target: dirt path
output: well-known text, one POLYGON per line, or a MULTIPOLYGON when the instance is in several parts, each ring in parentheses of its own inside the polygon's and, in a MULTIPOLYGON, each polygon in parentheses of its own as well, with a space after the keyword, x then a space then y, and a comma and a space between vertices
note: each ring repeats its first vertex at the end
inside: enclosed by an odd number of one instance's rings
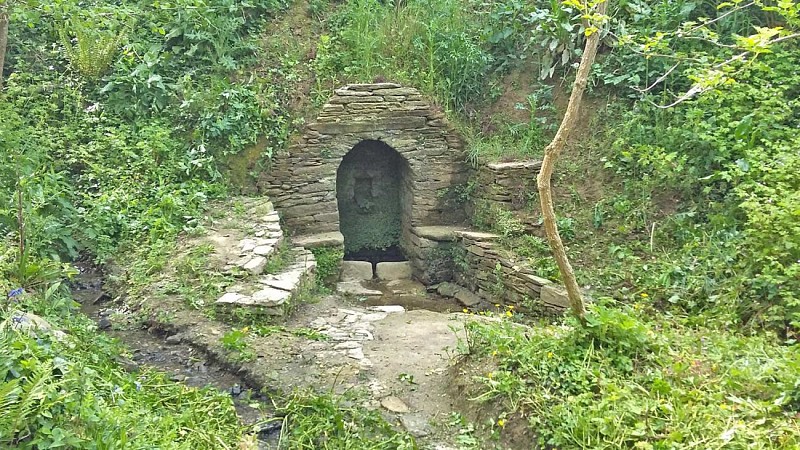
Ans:
MULTIPOLYGON (((441 426, 454 410, 447 370, 457 349, 467 314, 432 311, 420 308, 443 310, 456 308, 443 306, 440 299, 423 295, 376 297, 367 302, 331 294, 314 303, 304 304, 273 335, 248 337, 248 343, 255 357, 252 361, 231 362, 219 345, 220 338, 232 326, 194 313, 179 314, 168 327, 151 326, 144 330, 125 306, 103 302, 100 276, 89 272, 83 278, 76 296, 83 304, 83 311, 99 322, 105 332, 122 341, 130 350, 130 365, 154 367, 171 375, 172 379, 196 387, 211 387, 231 394, 244 424, 255 424, 270 414, 272 409, 267 392, 287 393, 297 389, 310 389, 320 392, 355 392, 364 406, 380 410, 389 422, 405 429, 418 438, 421 448, 441 449, 458 448, 451 445, 447 430, 441 426), (323 339, 309 339, 310 335, 323 336, 323 339), (397 303, 406 303, 410 311, 397 303)), ((261 448, 270 448, 266 432, 261 448)))

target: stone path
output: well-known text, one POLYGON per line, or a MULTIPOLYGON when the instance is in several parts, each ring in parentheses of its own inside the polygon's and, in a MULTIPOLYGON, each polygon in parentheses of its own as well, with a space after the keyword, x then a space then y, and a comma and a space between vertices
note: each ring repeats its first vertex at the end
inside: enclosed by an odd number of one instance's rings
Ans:
POLYGON ((316 262, 312 253, 301 246, 287 247, 279 221, 279 216, 269 200, 251 200, 245 206, 248 223, 243 227, 245 231, 238 241, 224 238, 230 237, 230 233, 210 239, 215 248, 215 254, 224 260, 223 270, 230 272, 238 270, 248 275, 227 288, 225 293, 217 299, 216 304, 234 307, 259 307, 262 312, 268 315, 283 315, 284 305, 305 286, 307 282, 311 282, 316 268, 316 262), (275 273, 265 274, 271 260, 278 257, 289 261, 275 273), (223 247, 235 245, 236 251, 223 247))
POLYGON ((422 448, 435 448, 439 441, 447 441, 446 437, 438 435, 435 424, 444 422, 455 409, 450 386, 449 369, 458 344, 458 337, 463 338, 463 323, 472 316, 460 313, 441 313, 425 310, 408 310, 399 305, 364 307, 346 304, 341 298, 333 296, 324 300, 313 312, 318 316, 307 322, 299 318, 301 323, 327 336, 328 340, 307 344, 303 358, 312 360, 319 371, 329 373, 336 372, 340 388, 347 389, 360 388, 368 394, 367 406, 381 410, 387 418, 430 444, 422 448))

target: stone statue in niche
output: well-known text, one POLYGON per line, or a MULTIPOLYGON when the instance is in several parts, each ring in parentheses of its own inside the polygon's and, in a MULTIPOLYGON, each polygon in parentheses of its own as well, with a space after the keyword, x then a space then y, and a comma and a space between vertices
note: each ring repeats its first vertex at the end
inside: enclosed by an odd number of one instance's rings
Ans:
POLYGON ((370 213, 374 205, 373 186, 372 177, 363 175, 354 177, 353 196, 354 201, 362 213, 370 213))

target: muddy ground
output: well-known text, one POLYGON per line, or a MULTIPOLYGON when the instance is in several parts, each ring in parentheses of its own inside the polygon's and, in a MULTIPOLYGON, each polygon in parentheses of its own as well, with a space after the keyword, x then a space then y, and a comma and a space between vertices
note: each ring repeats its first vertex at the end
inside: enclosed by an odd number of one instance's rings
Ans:
MULTIPOLYGON (((273 409, 270 395, 289 393, 296 389, 311 389, 321 392, 357 392, 364 406, 381 411, 389 422, 417 437, 420 448, 443 449, 460 449, 446 424, 464 401, 453 387, 453 366, 463 334, 464 320, 476 317, 462 313, 460 305, 427 294, 423 286, 413 283, 404 287, 405 293, 390 289, 394 293, 368 299, 328 295, 315 302, 301 305, 283 324, 281 330, 266 336, 248 336, 248 345, 254 356, 251 361, 241 361, 218 343, 221 337, 234 327, 230 324, 208 318, 198 311, 188 311, 166 301, 160 302, 161 311, 169 311, 169 323, 155 321, 143 322, 122 303, 114 302, 103 290, 102 275, 94 270, 85 270, 77 284, 76 296, 84 312, 96 320, 103 331, 120 340, 129 348, 131 364, 149 366, 170 374, 172 379, 196 387, 209 386, 232 395, 243 424, 267 423, 273 409)), ((261 434, 261 448, 269 448, 279 430, 267 426, 261 434)))

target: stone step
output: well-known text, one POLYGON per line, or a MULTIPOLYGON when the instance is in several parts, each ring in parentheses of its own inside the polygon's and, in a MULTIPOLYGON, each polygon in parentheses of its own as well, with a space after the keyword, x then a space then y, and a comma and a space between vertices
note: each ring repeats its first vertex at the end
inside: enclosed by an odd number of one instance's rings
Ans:
POLYGON ((403 261, 399 262, 380 262, 376 264, 375 270, 375 274, 378 279, 386 281, 399 280, 406 280, 412 278, 412 264, 408 261, 403 261))
POLYGON ((342 246, 344 243, 344 237, 341 232, 337 231, 333 232, 323 233, 308 235, 304 235, 292 237, 292 241, 294 244, 308 249, 313 248, 333 246, 342 246))
POLYGON ((336 284, 336 290, 341 293, 346 295, 363 296, 380 296, 384 294, 380 291, 363 286, 362 281, 343 281, 336 284))
POLYGON ((316 268, 316 260, 311 252, 301 247, 293 247, 292 252, 293 262, 277 274, 268 274, 261 277, 257 281, 231 287, 215 302, 218 304, 245 307, 262 307, 266 314, 278 316, 283 314, 285 304, 290 301, 314 275, 316 268))
POLYGON ((412 233, 420 237, 434 241, 441 242, 450 242, 455 241, 457 237, 456 233, 460 231, 467 231, 464 227, 458 226, 435 225, 433 226, 418 226, 411 229, 412 233))
POLYGON ((457 284, 449 282, 443 282, 436 286, 436 292, 443 297, 448 297, 457 299, 464 307, 477 307, 484 299, 466 288, 457 284))
POLYGON ((252 235, 246 237, 239 242, 239 259, 232 264, 247 271, 252 275, 261 275, 265 269, 270 258, 274 255, 284 239, 279 222, 279 217, 277 212, 273 208, 271 203, 268 202, 259 206, 264 214, 258 218, 253 226, 253 230, 252 235))

